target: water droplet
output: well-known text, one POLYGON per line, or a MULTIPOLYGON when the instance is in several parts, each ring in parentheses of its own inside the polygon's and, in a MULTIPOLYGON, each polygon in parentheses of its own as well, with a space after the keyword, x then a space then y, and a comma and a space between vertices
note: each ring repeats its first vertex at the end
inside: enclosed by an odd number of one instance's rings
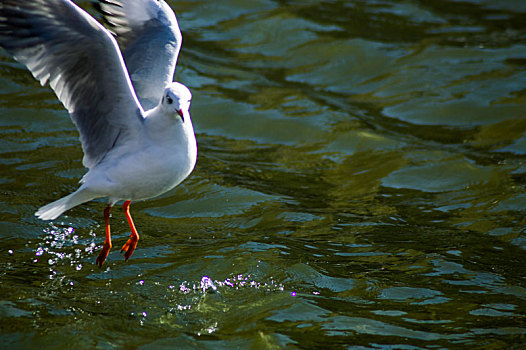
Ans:
POLYGON ((203 291, 204 292, 208 290, 209 288, 213 291, 215 292, 217 291, 217 287, 216 287, 211 279, 207 276, 203 276, 200 283, 200 287, 203 291))

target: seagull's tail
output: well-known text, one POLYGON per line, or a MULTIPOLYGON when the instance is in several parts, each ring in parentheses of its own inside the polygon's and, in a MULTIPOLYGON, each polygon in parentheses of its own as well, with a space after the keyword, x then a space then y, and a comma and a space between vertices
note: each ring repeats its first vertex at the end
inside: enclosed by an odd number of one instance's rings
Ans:
POLYGON ((45 220, 51 220, 55 219, 63 213, 68 210, 76 206, 96 198, 95 196, 84 188, 81 187, 76 191, 67 196, 46 205, 40 208, 35 214, 39 219, 45 220))

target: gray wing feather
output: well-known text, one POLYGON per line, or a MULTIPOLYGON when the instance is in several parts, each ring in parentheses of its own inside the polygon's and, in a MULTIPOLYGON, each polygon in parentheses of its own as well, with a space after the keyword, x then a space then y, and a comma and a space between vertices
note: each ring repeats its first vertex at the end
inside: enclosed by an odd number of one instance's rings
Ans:
POLYGON ((107 30, 88 14, 69 0, 1 0, 0 5, 0 45, 10 53, 20 62, 26 65, 33 75, 43 85, 48 82, 70 114, 79 131, 84 154, 83 164, 89 168, 97 164, 109 150, 131 138, 137 138, 142 129, 143 111, 134 92, 116 41, 107 30))
POLYGON ((172 82, 178 56, 182 42, 182 37, 175 14, 167 3, 162 0, 99 0, 100 9, 109 24, 119 43, 133 84, 138 97, 143 107, 147 110, 156 106, 161 100, 165 87, 172 82))

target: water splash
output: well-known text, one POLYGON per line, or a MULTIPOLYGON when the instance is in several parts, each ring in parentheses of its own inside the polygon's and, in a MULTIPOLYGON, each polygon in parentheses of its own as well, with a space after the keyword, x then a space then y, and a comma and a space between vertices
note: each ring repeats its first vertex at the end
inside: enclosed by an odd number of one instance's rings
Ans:
POLYGON ((234 274, 224 279, 215 279, 209 275, 205 275, 193 281, 184 281, 179 284, 172 283, 168 287, 168 294, 165 299, 169 305, 167 310, 158 318, 158 322, 164 325, 169 325, 177 329, 183 325, 187 331, 191 330, 196 336, 204 336, 213 334, 223 327, 228 326, 232 322, 231 315, 244 315, 247 311, 247 305, 257 305, 257 309, 266 308, 272 309, 277 301, 287 304, 288 294, 283 293, 285 289, 284 284, 275 281, 273 277, 266 276, 262 277, 249 274, 234 274))
MULTIPOLYGON (((182 294, 204 294, 212 292, 220 293, 223 290, 240 290, 248 288, 270 292, 275 291, 284 291, 284 285, 280 283, 275 282, 272 278, 267 282, 258 281, 250 275, 237 274, 224 280, 213 280, 207 276, 202 277, 199 283, 185 281, 181 283, 178 289, 182 294)), ((170 290, 175 290, 174 284, 169 286, 170 290)))
POLYGON ((203 293, 208 291, 206 290, 210 290, 214 292, 217 292, 217 288, 214 284, 212 280, 207 276, 203 276, 200 283, 201 287, 201 289, 203 292, 203 293))
POLYGON ((80 238, 73 227, 68 225, 63 226, 53 223, 43 230, 45 234, 41 239, 34 250, 34 257, 31 261, 36 264, 42 262, 48 265, 50 270, 49 279, 55 279, 59 273, 56 270, 57 266, 71 266, 77 271, 81 271, 84 266, 82 260, 87 255, 91 255, 96 248, 95 239, 95 234, 90 232, 89 238, 80 238))

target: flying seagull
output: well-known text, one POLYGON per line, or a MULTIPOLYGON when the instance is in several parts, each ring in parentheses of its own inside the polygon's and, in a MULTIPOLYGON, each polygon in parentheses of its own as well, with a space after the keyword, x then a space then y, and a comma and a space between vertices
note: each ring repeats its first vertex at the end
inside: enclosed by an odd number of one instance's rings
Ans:
POLYGON ((159 196, 182 182, 192 171, 196 163, 197 145, 189 111, 191 96, 189 89, 182 84, 172 81, 182 38, 175 15, 164 0, 100 0, 100 9, 110 25, 113 34, 70 0, 0 0, 0 46, 25 65, 42 85, 48 83, 69 113, 80 134, 80 139, 84 153, 83 163, 88 169, 76 191, 39 209, 35 215, 44 220, 53 220, 69 209, 93 199, 107 197, 109 201, 104 213, 106 235, 103 248, 96 260, 99 267, 104 263, 112 246, 109 220, 111 207, 121 199, 131 231, 130 238, 121 250, 126 260, 134 253, 139 237, 129 210, 131 201, 143 200, 159 196))

